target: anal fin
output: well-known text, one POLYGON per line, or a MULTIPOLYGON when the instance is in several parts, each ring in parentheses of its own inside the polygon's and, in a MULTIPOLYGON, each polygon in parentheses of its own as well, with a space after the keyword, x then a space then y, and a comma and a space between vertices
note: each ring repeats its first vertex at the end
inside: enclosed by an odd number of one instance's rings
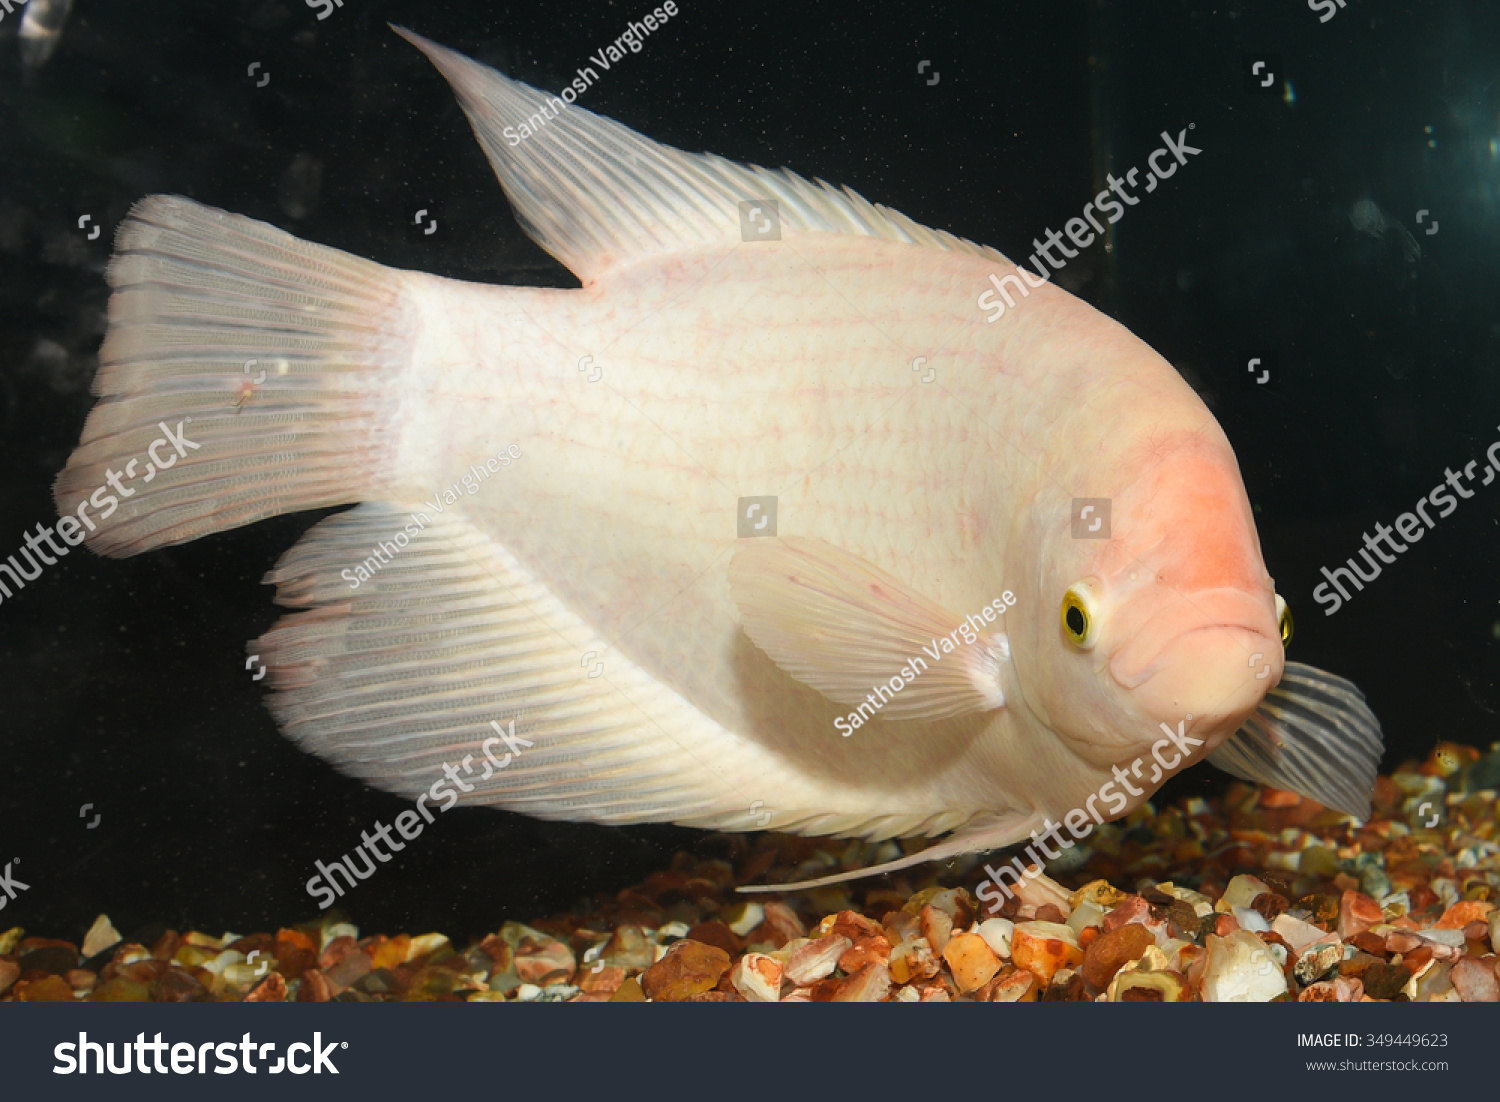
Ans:
POLYGON ((452 765, 464 782, 450 785, 464 804, 489 804, 543 818, 617 823, 690 819, 739 800, 730 780, 690 764, 714 759, 701 748, 703 721, 595 635, 498 542, 451 509, 441 515, 427 506, 366 504, 319 522, 283 558, 265 580, 278 585, 277 602, 299 608, 251 646, 267 663, 274 692, 268 703, 287 736, 348 774, 413 799, 443 779, 445 765, 452 765), (496 723, 521 749, 507 761, 494 741, 496 723), (603 676, 589 676, 600 659, 606 663, 603 676))

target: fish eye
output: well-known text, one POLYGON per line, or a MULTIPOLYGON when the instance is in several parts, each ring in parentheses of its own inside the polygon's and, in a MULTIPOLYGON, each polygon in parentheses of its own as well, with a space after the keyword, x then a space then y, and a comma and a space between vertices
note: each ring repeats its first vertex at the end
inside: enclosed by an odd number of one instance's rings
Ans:
POLYGON ((1293 636, 1294 628, 1293 619, 1288 605, 1284 598, 1277 594, 1276 599, 1277 618, 1283 647, 1288 646, 1293 636))
POLYGON ((1082 649, 1091 649, 1097 640, 1096 619, 1091 608, 1091 600, 1086 590, 1080 585, 1075 584, 1066 591, 1061 606, 1061 624, 1069 640, 1082 649))

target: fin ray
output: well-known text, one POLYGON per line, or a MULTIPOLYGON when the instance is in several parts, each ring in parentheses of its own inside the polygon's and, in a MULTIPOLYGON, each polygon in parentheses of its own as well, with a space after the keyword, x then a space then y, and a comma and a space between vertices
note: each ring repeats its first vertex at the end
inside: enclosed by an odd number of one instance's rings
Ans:
POLYGON ((93 393, 99 398, 53 491, 60 512, 89 516, 88 545, 103 555, 128 556, 284 513, 349 503, 371 490, 399 436, 388 383, 410 356, 411 314, 399 273, 334 249, 300 240, 271 226, 175 196, 151 196, 137 203, 120 229, 107 277, 114 290, 93 393), (151 452, 166 425, 189 443, 151 452), (105 497, 112 471, 130 493, 105 497), (148 466, 148 455, 176 456, 167 470, 148 466), (131 463, 145 470, 126 476, 131 463))
POLYGON ((961 827, 975 812, 957 808, 919 814, 909 808, 840 810, 790 796, 805 789, 786 763, 754 742, 728 732, 604 641, 495 539, 454 511, 432 512, 417 504, 367 503, 316 524, 265 579, 278 586, 277 602, 298 609, 250 647, 269 667, 270 708, 287 737, 352 776, 414 799, 468 755, 479 764, 492 719, 533 743, 502 771, 474 783, 461 802, 492 805, 546 819, 582 820, 615 824, 670 821, 707 829, 769 829, 883 839, 897 834, 936 833, 961 827), (395 539, 388 564, 372 563, 365 579, 352 572, 378 543, 395 539), (764 824, 753 811, 754 796, 770 790, 788 794, 764 824), (579 661, 592 650, 605 668, 596 678, 579 661))
POLYGON ((1294 791, 1360 820, 1369 818, 1372 792, 1384 748, 1380 725, 1358 688, 1343 678, 1301 663, 1287 663, 1281 680, 1243 727, 1208 755, 1207 760, 1220 769, 1244 780, 1294 791))
POLYGON ((1004 847, 1018 842, 1043 825, 1044 817, 1038 813, 1018 810, 1006 812, 976 820, 955 834, 918 852, 888 862, 803 881, 782 884, 745 886, 737 889, 739 893, 750 894, 803 891, 894 872, 921 864, 970 853, 987 851, 1004 847))
POLYGON ((1008 645, 1000 632, 987 632, 968 644, 960 619, 870 563, 826 541, 800 536, 743 539, 730 562, 729 582, 747 634, 781 669, 840 704, 856 708, 880 685, 903 683, 874 715, 884 720, 949 718, 1003 706, 998 665, 1008 658, 1008 645), (903 669, 912 671, 910 679, 899 675, 903 669))
POLYGON ((870 203, 849 190, 808 181, 788 171, 744 166, 707 154, 690 154, 648 140, 625 126, 533 88, 394 24, 391 28, 422 51, 450 83, 525 232, 587 285, 615 266, 647 256, 696 247, 734 247, 740 244, 739 202, 776 198, 783 232, 828 232, 871 236, 1005 261, 998 251, 927 228, 898 213, 870 203), (541 125, 533 129, 527 120, 540 117, 541 125))

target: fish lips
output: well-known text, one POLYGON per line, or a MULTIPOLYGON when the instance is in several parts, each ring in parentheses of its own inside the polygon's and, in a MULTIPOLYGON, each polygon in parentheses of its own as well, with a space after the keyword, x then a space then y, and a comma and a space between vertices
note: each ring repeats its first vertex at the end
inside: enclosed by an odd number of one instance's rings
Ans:
POLYGON ((1240 664, 1248 668, 1250 654, 1275 650, 1279 668, 1281 647, 1273 599, 1235 588, 1221 588, 1185 593, 1154 585, 1118 606, 1108 627, 1122 640, 1109 655, 1108 664, 1111 675, 1123 688, 1136 689, 1164 668, 1183 659, 1184 645, 1189 642, 1214 646, 1213 633, 1220 633, 1223 643, 1241 642, 1246 656, 1240 664))
POLYGON ((1111 656, 1107 664, 1112 678, 1131 694, 1148 716, 1174 722, 1190 713, 1200 722, 1211 717, 1244 717, 1279 682, 1284 664, 1284 653, 1272 610, 1250 593, 1223 590, 1178 600, 1152 615, 1111 656))

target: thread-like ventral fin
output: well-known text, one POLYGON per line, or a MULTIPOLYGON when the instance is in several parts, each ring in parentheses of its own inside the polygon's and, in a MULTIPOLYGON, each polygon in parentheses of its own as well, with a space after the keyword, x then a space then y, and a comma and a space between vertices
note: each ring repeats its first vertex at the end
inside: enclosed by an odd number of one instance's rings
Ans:
POLYGON ((740 893, 753 894, 803 891, 889 873, 922 864, 969 853, 989 851, 1011 845, 1024 839, 1044 825, 1044 815, 1026 810, 1008 810, 986 817, 980 824, 973 824, 946 839, 917 853, 869 867, 847 871, 809 880, 782 884, 745 886, 737 889, 740 893))
POLYGON ((1287 663, 1282 679, 1242 728, 1208 755, 1207 761, 1240 779, 1293 791, 1360 820, 1369 818, 1373 788, 1384 749, 1380 724, 1357 687, 1343 678, 1301 663, 1287 663))

